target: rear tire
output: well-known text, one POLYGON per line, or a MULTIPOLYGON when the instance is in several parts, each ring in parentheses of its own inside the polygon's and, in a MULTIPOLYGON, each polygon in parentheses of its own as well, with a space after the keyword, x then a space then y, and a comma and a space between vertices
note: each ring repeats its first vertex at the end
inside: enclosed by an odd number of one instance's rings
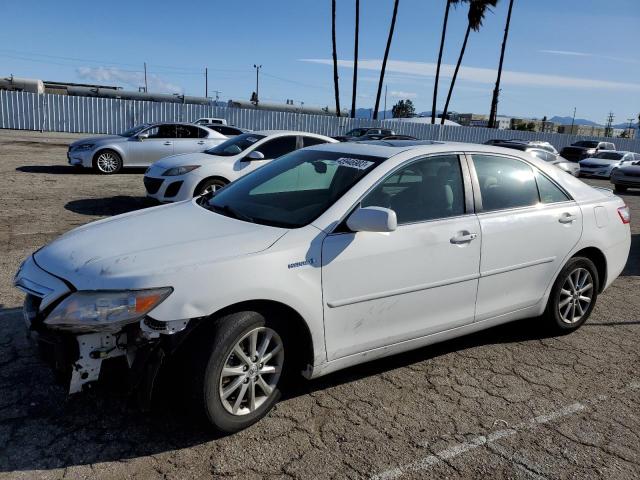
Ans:
POLYGON ((123 164, 121 156, 116 152, 112 150, 101 150, 95 154, 93 161, 93 167, 96 172, 103 175, 108 175, 118 173, 122 168, 123 164))
POLYGON ((578 329, 589 317, 596 303, 599 289, 599 280, 597 270, 593 262, 585 257, 575 257, 570 259, 560 272, 552 288, 544 315, 547 326, 556 334, 566 334, 578 329))
POLYGON ((194 192, 194 196, 199 196, 210 192, 214 193, 216 192, 228 184, 229 182, 221 178, 210 178, 202 181, 196 188, 194 192))
POLYGON ((192 404, 199 416, 208 420, 218 432, 233 433, 248 427, 265 416, 281 397, 280 386, 286 373, 285 366, 286 345, 283 328, 257 312, 245 311, 231 314, 219 319, 209 328, 203 326, 204 330, 191 348, 193 352, 189 373, 192 404))
POLYGON ((628 187, 620 185, 614 184, 614 191, 618 193, 622 193, 626 192, 628 187))

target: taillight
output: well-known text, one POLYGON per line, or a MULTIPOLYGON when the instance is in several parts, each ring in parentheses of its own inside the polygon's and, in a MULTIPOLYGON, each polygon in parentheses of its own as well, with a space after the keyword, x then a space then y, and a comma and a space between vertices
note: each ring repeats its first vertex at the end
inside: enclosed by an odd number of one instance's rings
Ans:
POLYGON ((617 209, 619 216, 623 224, 629 224, 630 222, 630 212, 629 207, 625 205, 626 206, 620 207, 617 209))

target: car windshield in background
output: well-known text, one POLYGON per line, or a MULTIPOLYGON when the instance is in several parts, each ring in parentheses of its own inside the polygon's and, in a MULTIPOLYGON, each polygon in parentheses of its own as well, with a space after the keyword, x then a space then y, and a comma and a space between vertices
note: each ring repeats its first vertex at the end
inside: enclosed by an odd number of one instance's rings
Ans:
POLYGON ((593 157, 595 158, 603 159, 616 160, 620 160, 622 159, 624 155, 623 153, 609 152, 600 152, 593 157))
POLYGON ((139 125, 127 130, 126 131, 119 134, 119 136, 126 137, 131 137, 136 135, 144 129, 150 126, 147 124, 142 124, 144 125, 139 125))
POLYGON ((226 141, 204 152, 211 155, 224 156, 233 156, 238 154, 250 147, 258 141, 266 137, 265 136, 252 133, 244 133, 226 141))
POLYGON ((597 148, 598 144, 598 142, 592 141, 579 141, 575 143, 574 146, 590 148, 597 148))
POLYGON ((345 135, 345 136, 352 137, 359 137, 365 135, 368 131, 367 129, 357 128, 359 129, 355 129, 348 131, 345 135))
POLYGON ((286 155, 239 179, 218 192, 212 199, 199 202, 203 207, 220 214, 255 223, 286 228, 297 228, 307 225, 318 217, 356 183, 385 159, 384 157, 356 155, 315 150, 299 150, 286 155))

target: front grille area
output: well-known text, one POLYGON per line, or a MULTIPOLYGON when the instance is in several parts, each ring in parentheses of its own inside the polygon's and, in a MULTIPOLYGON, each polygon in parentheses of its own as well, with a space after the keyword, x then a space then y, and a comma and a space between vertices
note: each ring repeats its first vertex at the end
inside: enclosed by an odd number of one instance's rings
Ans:
POLYGON ((167 188, 164 196, 168 198, 175 197, 178 193, 183 183, 183 181, 177 181, 172 183, 171 183, 167 188))
POLYGON ((163 179, 159 179, 145 176, 144 179, 144 185, 146 190, 149 194, 153 194, 157 193, 161 186, 164 181, 163 179))

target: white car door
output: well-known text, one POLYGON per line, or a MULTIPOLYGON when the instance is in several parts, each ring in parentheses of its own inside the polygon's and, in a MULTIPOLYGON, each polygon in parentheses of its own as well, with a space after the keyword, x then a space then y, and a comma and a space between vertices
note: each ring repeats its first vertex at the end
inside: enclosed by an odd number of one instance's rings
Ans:
POLYGON ((381 206, 395 210, 398 220, 398 230, 389 233, 353 232, 333 233, 325 237, 322 248, 322 276, 327 356, 331 360, 473 323, 479 269, 481 240, 478 220, 471 210, 473 204, 465 199, 465 189, 470 200, 470 178, 461 172, 466 170, 466 163, 461 164, 457 154, 433 156, 414 161, 390 174, 361 201, 362 206, 381 206))
POLYGON ((202 135, 206 135, 206 131, 194 125, 186 125, 178 124, 176 127, 176 137, 174 141, 174 154, 189 153, 201 152, 215 145, 213 143, 210 146, 206 138, 201 138, 202 135))
POLYGON ((175 125, 169 124, 161 124, 163 125, 154 126, 142 132, 138 136, 130 138, 127 144, 126 159, 124 159, 124 166, 146 166, 160 159, 173 154, 174 150, 175 125))
POLYGON ((535 305, 539 302, 555 274, 564 263, 568 254, 578 241, 582 231, 582 217, 580 208, 562 189, 539 171, 524 161, 506 156, 479 154, 472 154, 472 159, 481 199, 476 205, 482 236, 480 276, 476 309, 476 322, 535 305))

